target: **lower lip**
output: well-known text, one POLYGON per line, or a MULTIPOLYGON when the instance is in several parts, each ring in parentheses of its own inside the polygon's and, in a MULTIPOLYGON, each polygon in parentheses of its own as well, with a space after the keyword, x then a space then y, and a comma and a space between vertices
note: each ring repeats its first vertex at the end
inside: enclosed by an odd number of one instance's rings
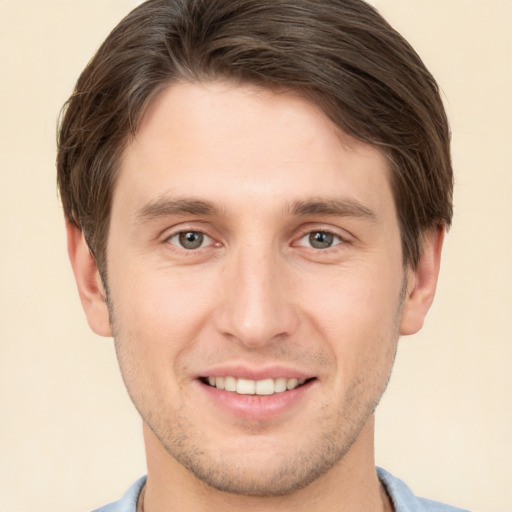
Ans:
POLYGON ((255 421, 270 419, 292 410, 302 403, 305 397, 314 385, 315 380, 312 380, 295 389, 269 395, 245 395, 218 389, 199 381, 199 384, 210 400, 214 402, 216 408, 221 408, 237 418, 255 421))

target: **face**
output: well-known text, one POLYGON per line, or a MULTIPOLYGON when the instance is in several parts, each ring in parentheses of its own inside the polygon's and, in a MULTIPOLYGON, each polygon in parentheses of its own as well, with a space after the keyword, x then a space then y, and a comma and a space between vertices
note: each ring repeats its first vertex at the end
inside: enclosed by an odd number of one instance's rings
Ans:
POLYGON ((210 82, 202 85, 176 84, 164 91, 151 105, 134 140, 126 148, 114 194, 107 258, 110 311, 122 374, 134 404, 164 451, 198 478, 216 488, 242 494, 271 495, 288 493, 341 466, 369 422, 389 377, 400 328, 405 281, 400 238, 386 159, 379 151, 340 132, 318 108, 296 94, 210 82))

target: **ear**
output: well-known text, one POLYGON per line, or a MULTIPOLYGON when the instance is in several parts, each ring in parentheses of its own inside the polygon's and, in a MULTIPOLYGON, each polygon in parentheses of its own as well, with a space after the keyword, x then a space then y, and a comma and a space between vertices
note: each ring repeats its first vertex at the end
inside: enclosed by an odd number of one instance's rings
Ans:
POLYGON ((111 337, 112 333, 106 299, 106 295, 95 260, 88 246, 80 229, 68 222, 66 225, 67 237, 67 244, 68 252, 78 289, 81 302, 87 318, 89 325, 94 332, 102 336, 111 337))
POLYGON ((423 251, 421 255, 416 269, 409 269, 407 277, 407 290, 404 302, 400 330, 400 335, 408 335, 416 333, 422 328, 424 321, 433 301, 434 297, 439 273, 442 247, 445 233, 445 226, 430 229, 424 234, 423 243, 423 251))

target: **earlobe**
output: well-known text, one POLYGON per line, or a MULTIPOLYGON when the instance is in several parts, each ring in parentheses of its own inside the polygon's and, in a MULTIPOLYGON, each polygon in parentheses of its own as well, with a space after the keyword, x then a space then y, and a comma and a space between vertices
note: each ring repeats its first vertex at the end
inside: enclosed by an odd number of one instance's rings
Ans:
POLYGON ((400 335, 409 335, 418 332, 422 327, 426 316, 429 310, 434 298, 439 273, 442 247, 445 233, 445 226, 430 229, 425 234, 423 240, 423 250, 416 269, 410 269, 408 273, 407 286, 406 294, 404 300, 400 330, 400 335))
POLYGON ((91 253, 80 229, 68 222, 66 226, 67 234, 67 244, 68 252, 78 289, 81 302, 89 324, 92 330, 99 335, 108 337, 112 336, 112 332, 105 292, 94 257, 91 253))

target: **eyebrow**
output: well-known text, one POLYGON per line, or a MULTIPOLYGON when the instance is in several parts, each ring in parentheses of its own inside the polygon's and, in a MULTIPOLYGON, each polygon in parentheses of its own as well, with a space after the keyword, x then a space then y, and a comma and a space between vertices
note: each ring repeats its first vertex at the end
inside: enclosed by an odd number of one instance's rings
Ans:
MULTIPOLYGON (((197 199, 180 199, 162 198, 148 204, 137 211, 135 215, 136 223, 142 223, 167 217, 189 215, 213 216, 221 214, 223 210, 211 202, 197 199)), ((287 205, 285 212, 297 216, 305 216, 320 215, 363 218, 373 221, 377 220, 376 214, 370 209, 358 202, 350 199, 314 199, 303 201, 295 201, 287 205)))
POLYGON ((137 223, 143 223, 149 221, 172 216, 189 215, 197 215, 212 216, 219 213, 219 209, 213 203, 201 200, 189 199, 173 199, 163 198, 147 204, 136 212, 135 217, 137 223))
POLYGON ((350 199, 317 199, 319 200, 299 201, 293 202, 289 208, 291 213, 298 216, 321 215, 348 217, 353 217, 367 219, 373 221, 377 221, 377 215, 370 209, 358 202, 350 199))

